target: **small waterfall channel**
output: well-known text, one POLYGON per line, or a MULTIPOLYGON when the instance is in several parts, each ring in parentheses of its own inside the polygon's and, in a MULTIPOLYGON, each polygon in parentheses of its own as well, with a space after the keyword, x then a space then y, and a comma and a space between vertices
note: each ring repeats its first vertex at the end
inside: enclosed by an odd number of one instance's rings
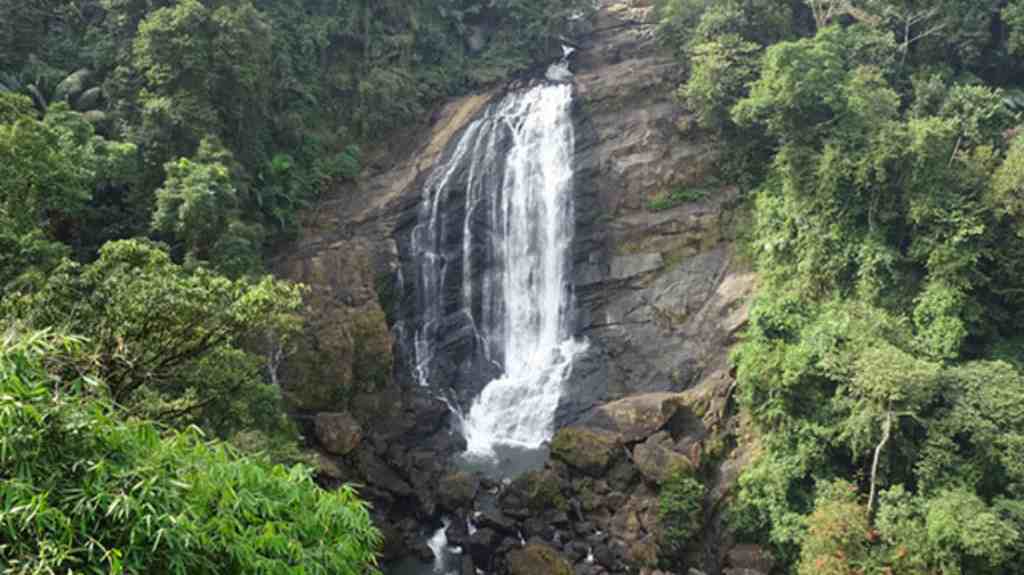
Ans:
POLYGON ((456 372, 487 380, 467 408, 451 404, 460 419, 470 457, 494 457, 498 445, 528 450, 538 448, 551 437, 555 412, 574 358, 586 345, 571 336, 574 306, 571 278, 571 252, 574 223, 572 187, 575 137, 571 114, 573 89, 565 62, 551 67, 548 82, 504 96, 467 127, 445 160, 436 165, 425 182, 416 225, 411 235, 411 249, 415 259, 418 325, 412 336, 415 378, 423 387, 450 384, 453 375, 442 366, 455 364, 485 366, 456 372), (458 331, 471 341, 470 350, 445 343, 444 331, 458 331))

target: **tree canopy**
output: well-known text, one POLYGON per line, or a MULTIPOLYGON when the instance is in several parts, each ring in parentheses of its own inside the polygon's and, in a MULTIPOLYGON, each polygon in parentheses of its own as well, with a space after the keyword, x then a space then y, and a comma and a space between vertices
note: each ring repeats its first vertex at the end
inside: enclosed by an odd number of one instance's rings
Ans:
POLYGON ((89 372, 94 360, 83 346, 89 342, 50 331, 24 332, 9 329, 0 339, 0 480, 0 559, 5 573, 85 572, 135 574, 187 574, 294 573, 363 575, 373 572, 380 535, 371 524, 368 512, 350 487, 327 493, 314 487, 308 468, 274 466, 262 457, 245 457, 225 445, 208 442, 196 428, 168 433, 147 422, 126 418, 103 397, 103 382, 89 372))
POLYGON ((1019 445, 1024 427, 1024 381, 1017 329, 1024 307, 1021 299, 1020 168, 1019 44, 1020 2, 845 0, 703 2, 661 1, 661 37, 685 61, 690 75, 678 93, 706 137, 718 139, 728 151, 722 168, 745 185, 755 224, 746 241, 762 280, 748 330, 735 354, 740 404, 758 432, 759 458, 743 475, 730 520, 744 536, 769 544, 798 573, 1018 573, 1024 549, 1020 508, 1023 461, 1019 445), (759 17, 768 6, 781 18, 759 17))

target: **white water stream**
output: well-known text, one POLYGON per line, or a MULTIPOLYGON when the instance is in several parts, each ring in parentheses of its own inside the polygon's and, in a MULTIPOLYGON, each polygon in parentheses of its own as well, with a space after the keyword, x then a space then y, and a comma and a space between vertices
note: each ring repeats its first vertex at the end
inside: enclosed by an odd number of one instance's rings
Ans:
POLYGON ((463 424, 470 454, 488 455, 496 443, 534 449, 551 437, 554 415, 562 390, 562 383, 582 345, 570 337, 572 305, 568 274, 573 229, 572 192, 574 132, 570 114, 573 88, 567 84, 537 87, 523 94, 508 97, 497 114, 512 132, 512 146, 508 153, 496 223, 501 225, 501 280, 504 314, 500 325, 504 376, 488 384, 473 404, 463 424))
MULTIPOLYGON (((431 374, 439 334, 447 308, 445 284, 451 260, 440 255, 451 242, 447 235, 462 231, 460 313, 468 314, 485 360, 501 367, 502 375, 486 385, 467 413, 459 413, 470 456, 491 456, 497 444, 532 450, 551 438, 555 412, 574 358, 586 345, 572 338, 571 252, 574 223, 572 190, 575 137, 571 114, 573 89, 570 83, 548 83, 510 94, 467 127, 446 161, 436 166, 426 182, 418 220, 412 239, 420 275, 421 326, 414 337, 416 372, 420 385, 432 385, 431 374), (446 226, 447 206, 457 182, 464 183, 464 220, 460 226, 446 226), (472 254, 487 253, 483 262, 472 254)), ((569 68, 565 64, 552 66, 551 79, 564 80, 569 68)))

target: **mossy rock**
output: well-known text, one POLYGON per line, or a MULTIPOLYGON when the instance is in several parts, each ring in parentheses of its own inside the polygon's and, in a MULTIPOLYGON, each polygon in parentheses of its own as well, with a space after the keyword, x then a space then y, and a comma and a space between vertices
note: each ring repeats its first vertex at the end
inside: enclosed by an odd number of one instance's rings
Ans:
POLYGON ((53 102, 69 101, 74 99, 85 90, 92 80, 93 74, 90 70, 83 68, 69 75, 57 85, 54 91, 53 102))
POLYGON ((282 383, 284 395, 291 408, 306 411, 333 411, 345 405, 353 387, 353 363, 355 351, 355 342, 347 321, 348 317, 345 308, 319 307, 316 314, 308 313, 305 332, 299 341, 296 352, 287 359, 282 370, 282 383))
POLYGON ((564 511, 568 510, 568 503, 561 490, 561 481, 557 473, 550 469, 532 471, 524 474, 514 481, 513 488, 522 494, 526 506, 532 511, 539 512, 551 509, 558 509, 564 511))
POLYGON ((636 466, 647 480, 656 484, 660 483, 673 475, 680 473, 691 477, 695 471, 695 467, 688 457, 674 451, 670 448, 649 440, 636 446, 633 451, 633 458, 636 466))
POLYGON ((307 301, 306 330, 295 354, 287 359, 283 377, 285 396, 293 408, 310 411, 334 411, 346 406, 353 396, 360 393, 371 393, 387 387, 391 380, 393 357, 391 339, 384 312, 374 301, 359 308, 348 308, 318 299, 307 301))
POLYGON ((618 435, 608 432, 578 427, 569 427, 561 430, 556 434, 551 444, 551 452, 554 457, 580 472, 593 477, 600 477, 613 461, 616 453, 620 446, 620 441, 618 435))
POLYGON ((390 383, 393 366, 392 340, 385 312, 377 304, 371 304, 352 315, 351 328, 354 343, 353 376, 361 391, 370 392, 383 388, 390 383))
POLYGON ((513 551, 508 554, 509 571, 511 575, 573 575, 573 570, 567 561, 554 549, 548 546, 539 544, 528 544, 523 549, 513 551))
POLYGON ((463 509, 470 509, 481 485, 479 479, 476 475, 463 471, 456 471, 447 475, 440 480, 438 487, 438 502, 443 508, 453 512, 463 509))

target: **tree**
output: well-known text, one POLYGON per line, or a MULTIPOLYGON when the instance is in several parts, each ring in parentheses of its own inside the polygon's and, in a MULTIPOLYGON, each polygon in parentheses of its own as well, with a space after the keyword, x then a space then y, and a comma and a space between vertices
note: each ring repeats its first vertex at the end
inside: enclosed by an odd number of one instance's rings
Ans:
POLYGON ((237 207, 237 194, 228 165, 231 155, 213 140, 204 139, 195 159, 180 158, 165 165, 167 178, 163 186, 156 191, 156 209, 153 215, 153 229, 179 239, 183 244, 188 256, 196 260, 208 260, 212 248, 220 236, 225 233, 228 223, 237 207))
POLYGON ((808 519, 808 531, 803 547, 798 571, 799 575, 854 575, 865 572, 864 568, 869 565, 871 533, 867 509, 857 501, 857 490, 855 485, 839 481, 834 483, 823 483, 818 485, 818 495, 814 511, 808 519))
POLYGON ((697 113, 698 120, 703 127, 715 130, 723 130, 728 126, 730 109, 745 95, 746 86, 756 77, 756 57, 758 46, 735 35, 724 35, 719 38, 691 46, 690 52, 693 69, 687 83, 681 88, 680 93, 690 108, 697 113))
POLYGON ((970 490, 955 488, 940 491, 929 497, 911 495, 900 485, 882 493, 877 522, 877 530, 880 542, 886 544, 879 559, 887 563, 891 572, 901 575, 926 572, 957 573, 985 575, 1010 572, 1013 567, 1011 561, 1021 539, 1019 529, 970 490))
POLYGON ((261 158, 260 145, 263 139, 261 116, 266 113, 270 72, 272 32, 263 15, 247 0, 219 2, 209 6, 198 0, 186 0, 151 11, 139 25, 133 48, 133 67, 145 80, 144 88, 138 95, 143 117, 142 140, 151 146, 157 146, 154 156, 162 161, 192 153, 206 134, 213 134, 235 144, 235 151, 250 159, 261 158))
POLYGON ((869 9, 875 17, 877 22, 884 22, 894 29, 898 38, 902 62, 906 61, 912 44, 940 33, 947 28, 950 22, 943 17, 943 5, 933 2, 923 2, 915 0, 875 0, 868 3, 869 9))
POLYGON ((299 328, 300 288, 268 277, 261 280, 230 280, 200 267, 187 269, 172 262, 167 252, 145 241, 132 240, 107 243, 101 250, 98 261, 84 266, 68 261, 52 273, 43 290, 6 301, 7 314, 40 328, 59 328, 88 337, 87 351, 99 364, 97 372, 108 386, 113 400, 134 412, 164 421, 199 423, 225 437, 252 423, 271 432, 288 431, 281 426, 282 411, 271 412, 272 418, 255 421, 280 399, 279 390, 268 387, 263 374, 264 359, 249 350, 259 350, 269 335, 285 340, 299 328))
MULTIPOLYGON (((989 202, 1002 216, 1010 218, 1017 223, 1020 217, 1024 215, 1024 139, 1016 138, 1012 143, 1005 159, 993 176, 989 202)), ((1018 228, 1018 234, 1024 234, 1024 229, 1018 228)))
POLYGON ((1002 19, 1009 28, 1009 37, 1007 43, 1007 47, 1012 54, 1019 55, 1024 51, 1024 3, 1020 0, 1011 0, 1002 8, 1001 15, 1002 19))
POLYGON ((12 123, 0 124, 0 221, 18 233, 26 233, 38 227, 54 234, 61 218, 70 218, 81 209, 91 197, 95 165, 93 151, 87 142, 83 143, 67 131, 55 128, 31 118, 23 117, 12 123))

